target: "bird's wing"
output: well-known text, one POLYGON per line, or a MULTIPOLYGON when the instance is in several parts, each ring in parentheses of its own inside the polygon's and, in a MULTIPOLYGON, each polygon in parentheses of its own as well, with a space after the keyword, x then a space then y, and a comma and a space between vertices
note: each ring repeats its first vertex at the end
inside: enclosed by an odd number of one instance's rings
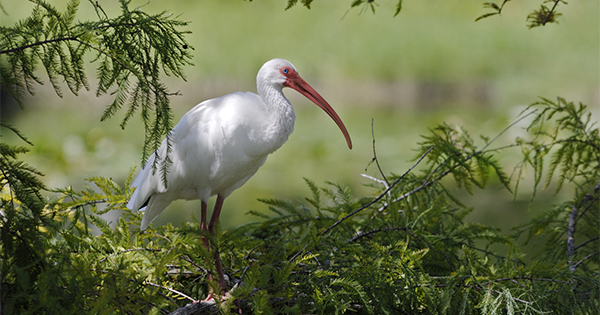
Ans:
POLYGON ((177 199, 201 199, 206 202, 213 193, 215 187, 210 187, 211 180, 216 176, 218 171, 222 170, 221 163, 222 146, 230 140, 232 129, 246 124, 245 120, 251 119, 262 106, 262 101, 259 96, 253 93, 244 93, 238 92, 214 99, 205 101, 197 105, 185 114, 170 133, 172 149, 169 156, 172 162, 167 174, 167 186, 164 185, 160 168, 153 169, 153 164, 158 156, 160 164, 166 153, 166 138, 162 143, 158 150, 151 155, 132 183, 132 187, 136 188, 127 206, 131 210, 145 210, 142 230, 173 201, 177 199))

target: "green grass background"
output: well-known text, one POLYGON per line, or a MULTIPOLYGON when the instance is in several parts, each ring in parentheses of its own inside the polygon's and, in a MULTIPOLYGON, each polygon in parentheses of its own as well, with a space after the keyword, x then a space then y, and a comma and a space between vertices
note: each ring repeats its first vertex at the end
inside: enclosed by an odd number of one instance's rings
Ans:
MULTIPOLYGON (((528 30, 525 16, 539 6, 540 1, 511 1, 501 15, 474 22, 475 18, 487 12, 482 6, 483 1, 445 1, 435 0, 403 1, 403 12, 393 18, 396 1, 377 1, 376 13, 358 8, 348 11, 352 1, 315 1, 309 10, 300 6, 285 11, 286 0, 264 0, 192 1, 173 0, 131 3, 150 14, 166 10, 190 22, 188 40, 194 48, 194 66, 186 68, 187 82, 167 79, 168 86, 183 95, 172 99, 175 122, 188 110, 203 100, 240 90, 255 91, 255 73, 265 61, 277 57, 288 59, 297 67, 301 75, 327 99, 344 121, 353 139, 354 149, 350 151, 335 124, 319 109, 294 91, 286 91, 297 112, 296 130, 284 146, 270 157, 254 178, 227 199, 221 220, 224 228, 256 219, 244 214, 249 210, 268 211, 256 198, 302 199, 311 193, 302 178, 309 178, 321 186, 330 181, 347 185, 359 196, 377 193, 360 173, 379 177, 376 167, 369 164, 373 156, 371 126, 373 119, 378 158, 385 173, 401 174, 411 165, 420 136, 443 121, 465 126, 475 138, 480 134, 494 136, 507 126, 525 106, 537 100, 538 96, 552 98, 559 96, 589 105, 598 120, 600 56, 599 4, 594 0, 573 1, 559 7, 559 23, 528 30)), ((35 145, 25 160, 46 174, 45 180, 50 187, 82 186, 87 176, 109 176, 122 183, 129 170, 140 163, 143 132, 141 122, 133 121, 124 131, 119 128, 119 117, 100 123, 99 118, 110 97, 95 97, 94 91, 81 93, 78 97, 67 94, 61 99, 47 85, 36 87, 36 96, 27 98, 25 108, 2 116, 29 137, 35 145)), ((510 194, 493 186, 465 199, 475 210, 469 219, 505 229, 526 221, 536 211, 529 211, 528 188, 521 184, 522 193, 514 200, 510 194)), ((175 202, 156 221, 156 225, 192 219, 190 212, 199 213, 199 202, 175 202)), ((33 7, 28 1, 2 1, 8 15, 1 13, 1 25, 8 26, 28 15, 33 7)), ((532 207, 537 211, 561 198, 545 190, 532 207)), ((88 1, 82 1, 78 17, 81 21, 95 17, 88 1)), ((514 127, 498 141, 499 146, 524 133, 521 127, 514 127)), ((519 159, 519 151, 504 152, 502 158, 508 169, 519 159)), ((118 15, 117 1, 100 2, 110 16, 118 15)), ((67 1, 48 1, 63 11, 67 1)), ((12 135, 5 133, 2 141, 19 142, 12 135)), ((90 64, 89 75, 94 89, 94 67, 90 64)))

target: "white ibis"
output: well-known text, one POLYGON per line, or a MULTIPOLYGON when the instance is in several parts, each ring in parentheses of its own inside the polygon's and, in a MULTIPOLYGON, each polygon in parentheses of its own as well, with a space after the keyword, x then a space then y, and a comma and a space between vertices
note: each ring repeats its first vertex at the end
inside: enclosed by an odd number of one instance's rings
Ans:
MULTIPOLYGON (((172 151, 169 156, 172 162, 167 175, 167 187, 164 185, 159 171, 153 171, 152 165, 157 155, 162 159, 167 152, 165 140, 156 152, 152 154, 131 185, 135 190, 127 206, 131 210, 146 210, 140 226, 143 231, 172 201, 180 199, 192 200, 201 199, 201 230, 213 234, 215 225, 220 215, 224 199, 250 179, 264 163, 268 155, 274 152, 286 142, 294 127, 295 115, 292 105, 282 92, 282 87, 289 87, 299 92, 324 110, 335 122, 341 130, 350 149, 352 145, 350 137, 342 121, 325 99, 300 77, 296 69, 288 60, 274 59, 263 64, 257 75, 257 85, 258 95, 250 92, 236 92, 200 103, 185 114, 171 132, 172 151), (217 198, 210 222, 206 224, 207 201, 216 194, 217 198)), ((215 247, 215 265, 219 278, 219 284, 223 292, 226 288, 219 254, 215 247)), ((208 248, 208 243, 204 238, 204 245, 208 248)))

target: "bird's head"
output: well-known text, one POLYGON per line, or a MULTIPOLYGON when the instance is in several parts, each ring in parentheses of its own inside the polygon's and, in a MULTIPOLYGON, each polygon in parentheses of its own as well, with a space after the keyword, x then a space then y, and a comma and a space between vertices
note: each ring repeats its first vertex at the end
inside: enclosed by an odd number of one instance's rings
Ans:
POLYGON ((273 59, 265 63, 260 69, 257 76, 257 84, 266 84, 276 86, 280 88, 286 85, 287 80, 288 81, 290 76, 299 76, 296 69, 289 61, 282 59, 276 58, 278 59, 273 59))
POLYGON ((257 77, 257 85, 260 91, 264 85, 270 85, 280 92, 283 87, 289 87, 299 92, 325 111, 335 122, 343 133, 349 148, 352 149, 352 142, 345 126, 337 114, 322 96, 300 77, 295 67, 289 61, 282 59, 272 59, 264 64, 259 71, 257 77))

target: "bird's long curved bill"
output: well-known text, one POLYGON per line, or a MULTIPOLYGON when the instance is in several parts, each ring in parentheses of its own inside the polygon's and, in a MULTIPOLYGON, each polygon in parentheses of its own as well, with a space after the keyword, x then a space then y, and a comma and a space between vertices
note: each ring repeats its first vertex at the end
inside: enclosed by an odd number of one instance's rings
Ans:
POLYGON ((348 145, 349 149, 352 149, 352 144, 350 136, 345 126, 340 118, 334 110, 320 94, 315 90, 298 75, 287 80, 284 84, 284 86, 292 88, 299 92, 325 111, 334 121, 340 129, 344 136, 348 145))

